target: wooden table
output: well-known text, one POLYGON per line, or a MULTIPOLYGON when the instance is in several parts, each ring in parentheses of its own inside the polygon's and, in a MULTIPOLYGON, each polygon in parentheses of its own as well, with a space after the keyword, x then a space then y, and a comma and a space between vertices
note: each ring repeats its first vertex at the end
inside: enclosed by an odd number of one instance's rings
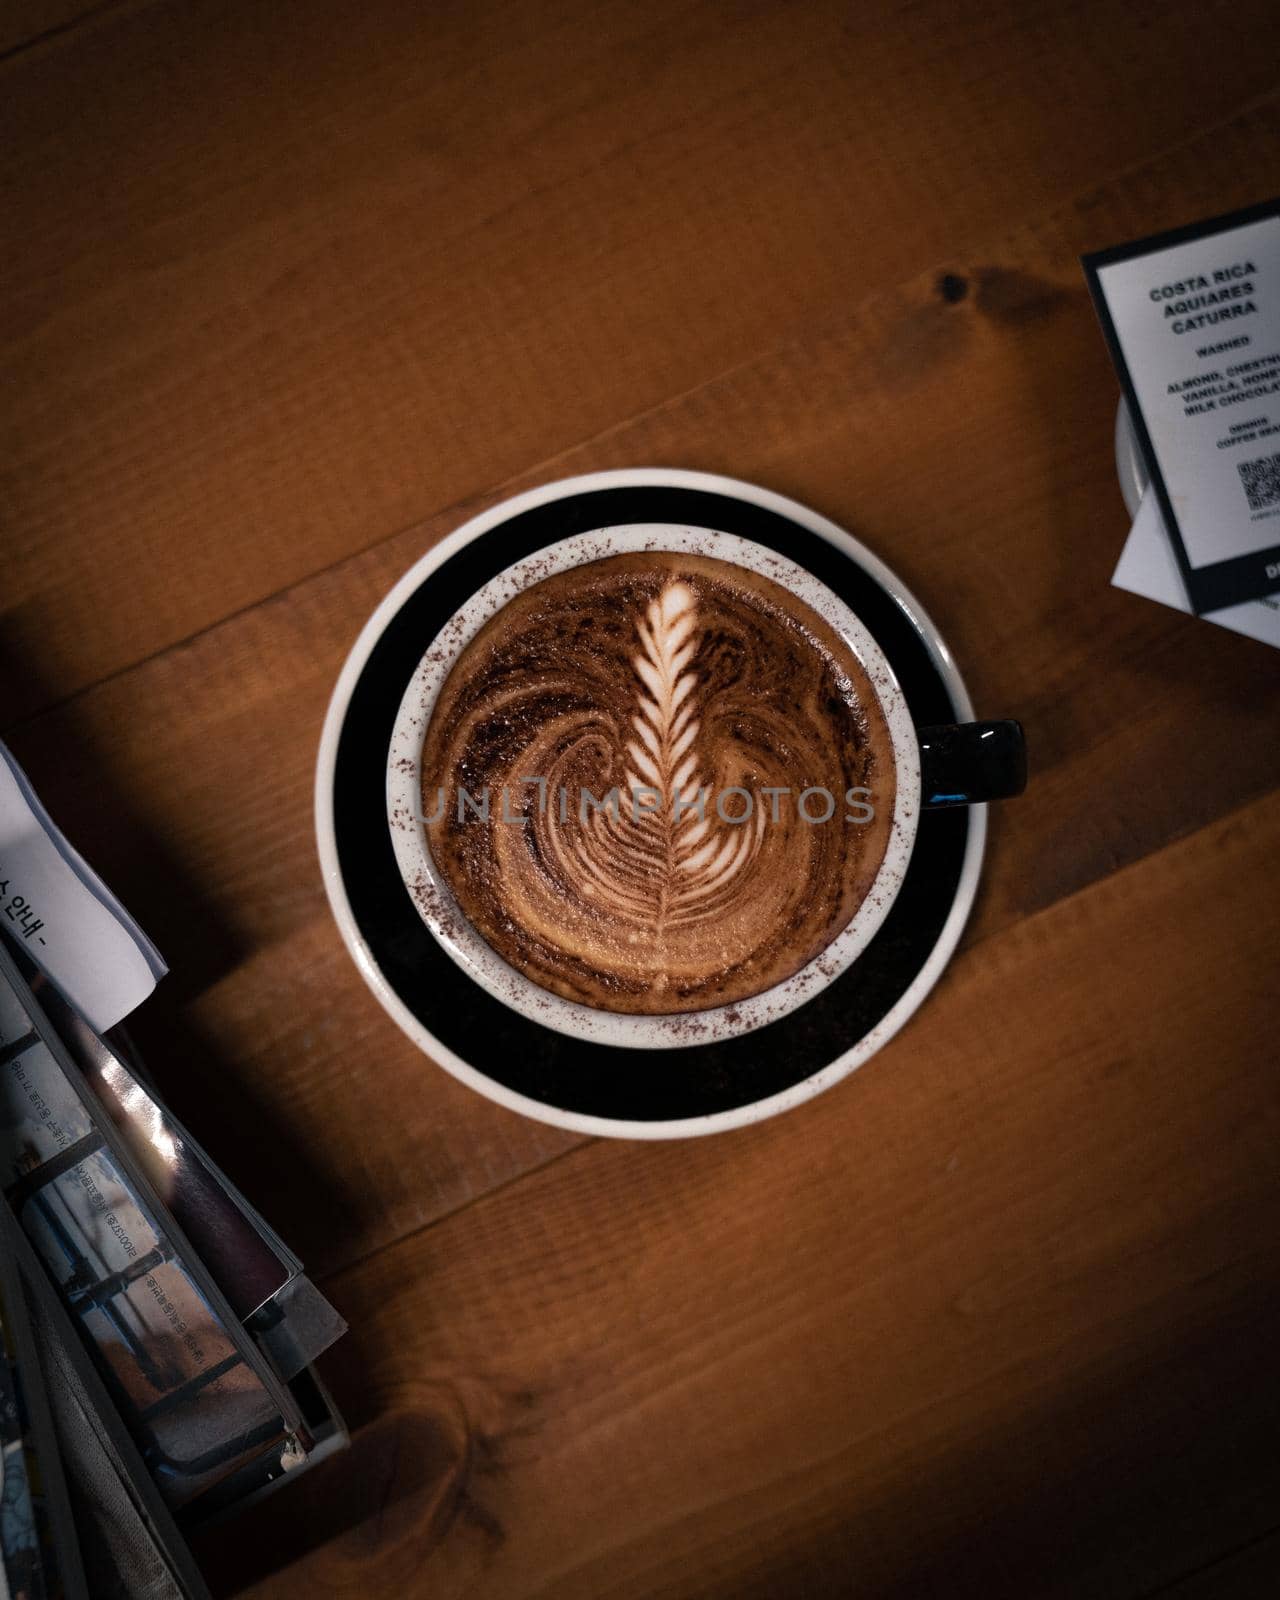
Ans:
POLYGON ((1276 1018, 1280 829, 1274 652, 1108 586, 1126 527, 1111 455, 1116 383, 1082 283, 1077 254, 1280 191, 1280 70, 1269 0, 823 4, 521 3, 105 3, 17 0, 0 21, 4 177, 3 731, 64 827, 139 914, 173 967, 136 1029, 171 1100, 303 1255, 353 1328, 323 1367, 356 1431, 350 1452, 200 1545, 219 1592, 510 1597, 1250 1597, 1280 1593, 1276 1018), (586 469, 656 463, 724 471, 796 496, 857 531, 923 597, 963 666, 980 713, 1024 718, 1035 768, 1027 797, 997 812, 983 890, 959 956, 919 1017, 869 1065, 817 1102, 748 1132, 662 1147, 584 1140, 502 1112, 423 1060, 374 1004, 341 946, 322 893, 310 824, 314 751, 330 688, 361 623, 395 577, 467 514, 513 490, 586 469))

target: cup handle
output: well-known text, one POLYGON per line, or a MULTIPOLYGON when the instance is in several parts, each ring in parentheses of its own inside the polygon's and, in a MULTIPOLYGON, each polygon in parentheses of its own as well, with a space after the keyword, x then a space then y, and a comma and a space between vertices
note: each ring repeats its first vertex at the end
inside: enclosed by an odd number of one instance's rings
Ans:
POLYGON ((1021 725, 1013 719, 921 728, 917 730, 920 748, 922 807, 935 808, 962 805, 1016 796, 1025 789, 1027 773, 1025 740, 1021 725))

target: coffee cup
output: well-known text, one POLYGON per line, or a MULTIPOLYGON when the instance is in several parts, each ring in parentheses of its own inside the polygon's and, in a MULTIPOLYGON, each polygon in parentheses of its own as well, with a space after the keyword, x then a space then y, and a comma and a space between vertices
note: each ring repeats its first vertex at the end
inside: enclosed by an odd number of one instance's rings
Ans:
POLYGON ((1026 783, 1023 735, 1016 721, 916 726, 890 661, 853 609, 814 574, 775 549, 714 528, 651 522, 600 527, 550 543, 477 586, 427 644, 395 716, 386 764, 386 818, 401 879, 430 934, 476 985, 524 1018, 574 1038, 624 1049, 664 1050, 733 1039, 783 1018, 820 994, 856 962, 890 914, 911 862, 922 811, 1011 797, 1026 783), (590 774, 591 784, 562 782, 566 774, 590 774))

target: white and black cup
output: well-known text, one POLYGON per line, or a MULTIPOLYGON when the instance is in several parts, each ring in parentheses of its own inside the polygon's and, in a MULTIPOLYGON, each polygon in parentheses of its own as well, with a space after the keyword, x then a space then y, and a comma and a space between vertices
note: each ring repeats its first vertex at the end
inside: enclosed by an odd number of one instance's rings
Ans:
POLYGON ((747 485, 699 474, 655 471, 596 475, 531 492, 473 519, 421 560, 374 613, 343 671, 326 722, 317 781, 317 829, 326 885, 342 935, 375 994, 412 1038, 457 1076, 500 1102, 558 1125, 625 1136, 676 1136, 741 1125, 795 1104, 842 1077, 899 1027, 941 970, 971 901, 981 851, 984 802, 1021 792, 1026 773, 1022 730, 1014 721, 975 723, 953 664, 919 607, 886 568, 841 530, 800 506, 747 485), (431 855, 420 807, 422 739, 438 692, 463 648, 515 593, 546 576, 606 556, 640 550, 667 550, 714 557, 778 581, 824 618, 853 652, 874 685, 893 745, 896 776, 892 834, 872 890, 837 937, 798 973, 747 1001, 675 1016, 622 1015, 555 997, 503 960, 458 911, 431 855), (429 878, 432 894, 413 893, 429 878))

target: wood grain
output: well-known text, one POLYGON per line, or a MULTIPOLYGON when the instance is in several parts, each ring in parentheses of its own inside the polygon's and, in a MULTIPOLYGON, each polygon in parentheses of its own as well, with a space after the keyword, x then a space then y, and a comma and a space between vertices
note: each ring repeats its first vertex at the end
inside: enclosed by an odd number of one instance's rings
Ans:
MULTIPOLYGON (((1272 796, 984 942, 906 1034, 826 1099, 750 1131, 684 1146, 592 1145, 339 1276, 329 1287, 358 1330, 359 1358, 376 1414, 361 1449, 375 1462, 353 1508, 356 1525, 290 1568, 287 1583, 320 1592, 593 1596, 983 1595, 984 1600, 1137 1595, 1274 1525, 1280 1478, 1273 1443, 1280 1407, 1272 1344, 1280 1277, 1275 1237, 1277 1100, 1269 1012, 1240 1002, 1269 988, 1280 946, 1270 867, 1280 846, 1280 798, 1272 796)), ((321 1536, 322 1480, 297 1486, 290 1526, 321 1536)), ((265 1563, 261 1548, 222 1577, 239 1583, 265 1563)))
POLYGON ((1270 1534, 1254 1541, 1159 1591, 1170 1600, 1271 1600, 1276 1591, 1277 1577, 1280 1573, 1280 1534, 1270 1534))
MULTIPOLYGON (((9 56, 51 43, 78 24, 84 28, 104 19, 104 15, 130 0, 8 0, 0 15, 0 65, 9 56)), ((77 38, 77 48, 83 42, 77 38)))
POLYGON ((1108 587, 1126 524, 1110 459, 1116 384, 1079 276, 1078 253, 1280 192, 1280 98, 1271 10, 1259 0, 869 5, 538 0, 120 4, 60 32, 74 9, 50 0, 0 22, 3 236, 0 725, 58 818, 156 936, 174 970, 136 1022, 148 1059, 178 1111, 316 1270, 354 1326, 325 1369, 357 1431, 352 1451, 201 1545, 221 1592, 596 1597, 982 1596, 984 1600, 1245 1596, 1280 1590, 1273 1333, 1280 1304, 1271 986, 1280 945, 1280 802, 1271 651, 1108 587), (1020 714, 1032 744, 1029 794, 997 812, 982 894, 959 958, 910 1028, 847 1085, 785 1119, 733 1137, 666 1149, 590 1143, 508 1114, 458 1086, 403 1040, 363 987, 328 918, 311 841, 311 774, 326 699, 359 626, 401 571, 475 509, 555 476, 645 462, 719 470, 793 494, 852 528, 908 580, 954 647, 981 714, 1020 714))
MULTIPOLYGON (((968 288, 958 304, 941 297, 933 270, 563 457, 528 480, 652 459, 723 468, 814 500, 889 558, 933 613, 964 667, 980 714, 1021 714, 1030 734, 1034 780, 1025 798, 998 813, 983 895, 968 939, 978 941, 1275 786, 1280 770, 1275 740, 1259 736, 1255 686, 1274 665, 1265 648, 1107 587, 1124 528, 1107 445, 1114 384, 1078 278, 1077 250, 1142 228, 1136 214, 1186 192, 1205 205, 1179 153, 949 266, 968 288)), ((15 750, 72 838, 127 896, 175 970, 138 1026, 174 1101, 314 1266, 332 1269, 470 1201, 575 1142, 484 1105, 435 1070, 385 1021, 349 963, 327 914, 310 831, 312 769, 326 700, 353 635, 392 581, 474 506, 453 508, 122 674, 52 713, 10 730, 15 750), (343 1226, 335 1231, 300 1174, 342 1197, 343 1226), (361 1130, 351 1144, 334 1141, 334 1126, 361 1130)), ((1280 105, 1268 104, 1212 135, 1221 158, 1245 171, 1248 151, 1280 145, 1280 105)), ((1191 173, 1207 171, 1193 145, 1191 173)))
MULTIPOLYGON (((768 1, 688 8, 667 0, 451 6, 322 0, 269 5, 206 3, 112 12, 77 49, 77 33, 1 67, 0 140, 9 154, 0 355, 8 380, 0 394, 7 546, 3 628, 15 651, 39 653, 46 692, 57 698, 177 642, 317 570, 687 389, 998 228, 1008 228, 1225 117, 1275 84, 1271 7, 1261 0, 1123 7, 1000 0, 977 9, 891 0, 860 7, 768 1), (1155 97, 1131 93, 1136 68, 1162 84, 1155 97)), ((1170 196, 1178 221, 1196 205, 1170 196)), ((9 692, 34 706, 22 679, 9 692)))

